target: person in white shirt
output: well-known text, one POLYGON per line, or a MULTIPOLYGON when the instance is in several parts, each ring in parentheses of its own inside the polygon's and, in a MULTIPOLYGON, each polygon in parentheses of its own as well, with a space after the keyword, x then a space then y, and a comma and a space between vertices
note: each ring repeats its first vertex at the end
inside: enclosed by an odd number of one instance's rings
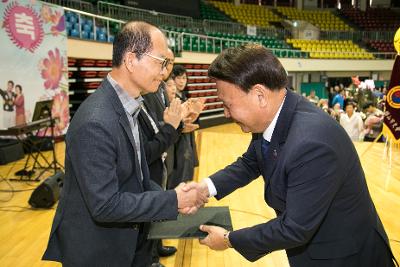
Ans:
POLYGON ((364 128, 363 121, 360 114, 357 112, 355 112, 355 106, 353 102, 350 101, 346 103, 345 108, 345 113, 341 114, 340 120, 340 124, 345 130, 353 142, 354 141, 362 141, 364 136, 364 128))

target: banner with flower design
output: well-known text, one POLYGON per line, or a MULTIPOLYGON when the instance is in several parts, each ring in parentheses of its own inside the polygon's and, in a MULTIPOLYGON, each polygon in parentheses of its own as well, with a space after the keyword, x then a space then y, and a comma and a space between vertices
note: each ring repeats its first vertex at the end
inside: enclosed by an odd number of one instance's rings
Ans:
POLYGON ((66 134, 69 122, 68 80, 67 63, 67 38, 65 28, 64 8, 35 0, 2 0, 0 4, 0 40, 1 45, 0 62, 0 128, 7 128, 17 125, 31 122, 36 102, 42 100, 53 99, 52 116, 58 118, 55 129, 56 135, 66 134))

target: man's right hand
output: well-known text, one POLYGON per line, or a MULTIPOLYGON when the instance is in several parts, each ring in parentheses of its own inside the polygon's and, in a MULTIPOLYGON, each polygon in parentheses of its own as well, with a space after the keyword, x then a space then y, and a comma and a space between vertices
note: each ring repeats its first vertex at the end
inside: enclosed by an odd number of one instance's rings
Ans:
POLYGON ((178 204, 178 209, 180 213, 187 214, 192 214, 196 213, 198 209, 204 206, 204 204, 208 202, 208 192, 201 190, 203 188, 198 187, 196 183, 192 182, 187 185, 185 183, 181 183, 175 190, 177 194, 178 204))
POLYGON ((180 123, 182 119, 182 111, 181 102, 179 99, 175 99, 171 101, 170 106, 165 109, 163 117, 164 122, 167 123, 171 125, 176 129, 178 128, 180 123))

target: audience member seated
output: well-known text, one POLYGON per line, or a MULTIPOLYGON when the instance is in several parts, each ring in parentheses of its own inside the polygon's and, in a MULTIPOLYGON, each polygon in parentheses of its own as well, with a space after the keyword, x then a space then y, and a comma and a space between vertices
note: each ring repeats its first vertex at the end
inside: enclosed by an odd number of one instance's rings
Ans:
POLYGON ((308 95, 307 98, 311 103, 312 103, 316 105, 317 105, 319 101, 319 97, 317 96, 316 95, 315 90, 311 90, 310 93, 309 97, 308 95))
MULTIPOLYGON (((365 128, 365 134, 364 141, 373 141, 381 134, 383 126, 384 113, 380 110, 374 106, 373 102, 368 102, 364 105, 364 109, 366 113, 365 128)), ((381 136, 378 140, 378 142, 383 142, 383 136, 381 136)))

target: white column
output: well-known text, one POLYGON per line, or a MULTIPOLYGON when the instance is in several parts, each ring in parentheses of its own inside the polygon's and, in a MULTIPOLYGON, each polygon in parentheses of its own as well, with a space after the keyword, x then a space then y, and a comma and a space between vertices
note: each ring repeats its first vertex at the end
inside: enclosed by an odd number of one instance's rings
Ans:
POLYGON ((360 9, 363 11, 365 11, 367 7, 367 1, 370 1, 368 0, 359 0, 360 4, 360 9))
POLYGON ((302 0, 296 0, 296 8, 299 10, 303 10, 303 5, 304 1, 302 0))

